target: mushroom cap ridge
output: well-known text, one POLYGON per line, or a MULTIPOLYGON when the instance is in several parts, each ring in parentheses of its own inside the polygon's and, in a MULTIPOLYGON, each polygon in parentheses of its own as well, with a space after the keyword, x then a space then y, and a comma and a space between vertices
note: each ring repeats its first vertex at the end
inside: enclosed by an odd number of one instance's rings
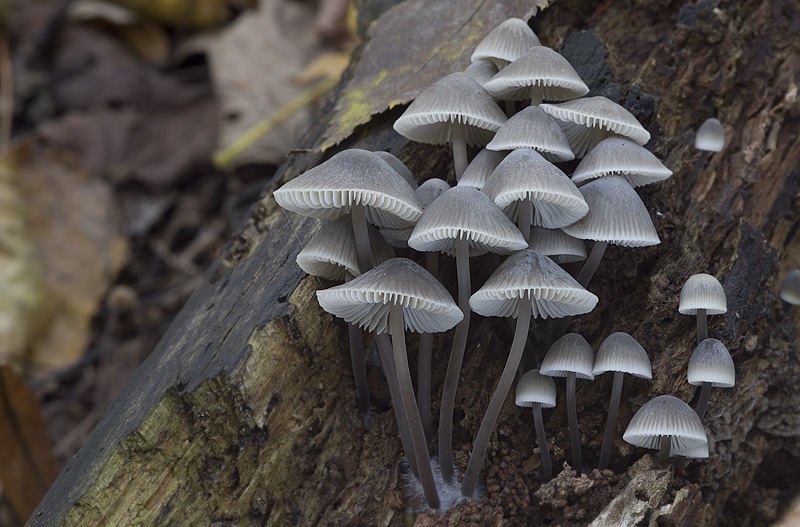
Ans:
POLYGON ((661 395, 645 403, 636 413, 631 420, 623 436, 625 441, 636 446, 652 449, 659 449, 661 436, 671 436, 671 451, 692 451, 707 443, 707 437, 701 421, 697 414, 687 403, 669 395, 661 395))

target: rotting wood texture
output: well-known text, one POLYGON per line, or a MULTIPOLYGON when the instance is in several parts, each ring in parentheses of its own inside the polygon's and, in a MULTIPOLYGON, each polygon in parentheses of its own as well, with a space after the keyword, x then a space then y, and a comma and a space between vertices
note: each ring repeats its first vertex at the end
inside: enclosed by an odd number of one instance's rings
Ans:
MULTIPOLYGON (((486 497, 441 516, 420 515, 416 525, 528 525, 530 519, 563 525, 608 525, 621 516, 660 525, 769 525, 792 493, 778 491, 799 487, 800 415, 798 309, 786 310, 775 295, 782 275, 800 265, 800 110, 798 88, 800 20, 792 2, 594 2, 564 0, 538 15, 533 25, 543 43, 563 52, 596 94, 608 95, 630 109, 654 136, 649 146, 675 173, 669 181, 640 190, 661 238, 661 245, 644 249, 610 249, 590 287, 601 299, 594 312, 571 323, 595 348, 612 331, 628 331, 647 349, 653 363, 654 381, 626 380, 610 472, 575 478, 567 468, 550 483, 542 486, 531 416, 506 402, 484 466, 486 497), (680 287, 696 271, 718 275, 728 295, 728 314, 710 317, 709 332, 729 347, 737 367, 737 387, 713 392, 706 420, 712 458, 673 466, 660 465, 621 440, 622 427, 643 402, 663 392, 691 401, 696 391, 685 382, 685 366, 694 347, 694 319, 676 313, 680 287), (700 154, 692 148, 693 130, 712 115, 721 120, 727 132, 727 147, 694 172, 700 154)), ((297 269, 293 258, 321 223, 284 214, 271 198, 271 186, 152 355, 136 374, 79 453, 68 464, 31 519, 29 525, 403 525, 405 503, 399 478, 400 446, 378 367, 368 372, 379 410, 367 430, 357 413, 344 346, 345 327, 318 308, 314 293, 320 284, 297 269)), ((511 339, 505 323, 477 318, 473 325, 456 406, 456 463, 463 467, 511 339)), ((390 130, 401 107, 374 117, 336 148, 390 149, 422 180, 450 172, 448 150, 405 142, 390 130)), ((579 415, 586 467, 596 466, 611 383, 609 375, 578 384, 579 415)), ((313 151, 292 154, 277 176, 285 181, 331 155, 313 152, 344 94, 338 93, 300 145, 313 151)), ((557 468, 568 457, 566 415, 563 406, 544 414, 557 468)), ((441 384, 449 335, 439 339, 434 379, 441 384)), ((384 1, 361 4, 363 20, 375 20, 384 1)), ((476 287, 488 276, 491 257, 476 265, 476 287)), ((356 70, 363 45, 347 75, 356 70)), ((453 263, 443 261, 447 277, 453 263)), ((531 333, 548 329, 536 324, 531 333)))

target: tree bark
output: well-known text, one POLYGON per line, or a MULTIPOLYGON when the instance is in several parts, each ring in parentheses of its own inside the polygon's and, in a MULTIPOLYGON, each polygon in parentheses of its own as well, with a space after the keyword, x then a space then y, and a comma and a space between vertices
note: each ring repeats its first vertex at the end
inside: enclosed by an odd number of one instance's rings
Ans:
MULTIPOLYGON (((593 313, 572 319, 571 330, 580 332, 595 347, 613 331, 628 331, 646 348, 653 364, 654 381, 632 380, 624 388, 609 471, 578 479, 566 468, 548 484, 540 484, 541 466, 529 413, 506 401, 484 465, 485 498, 439 516, 426 512, 416 524, 527 525, 528 518, 564 525, 631 525, 661 516, 658 524, 765 525, 792 494, 777 491, 799 487, 800 413, 799 309, 781 305, 776 293, 783 275, 800 265, 800 110, 796 72, 800 70, 796 14, 790 2, 593 2, 564 0, 537 15, 532 24, 543 43, 563 52, 595 93, 609 96, 629 109, 654 136, 648 145, 675 173, 668 181, 637 190, 650 210, 662 243, 646 249, 609 248, 589 289, 601 298, 593 313), (737 368, 737 386, 713 391, 705 420, 711 458, 683 463, 659 463, 622 440, 621 434, 635 410, 655 395, 671 394, 691 403, 698 392, 686 382, 686 366, 695 343, 695 318, 677 314, 680 286, 697 271, 720 277, 728 297, 728 314, 709 317, 709 334, 727 344, 737 368), (693 130, 714 115, 726 129, 726 147, 693 172, 700 153, 692 148, 693 130)), ((371 34, 359 48, 344 80, 297 152, 293 152, 155 351, 139 369, 77 455, 69 462, 30 520, 28 525, 400 525, 411 518, 401 481, 401 450, 387 392, 376 366, 368 372, 378 411, 367 429, 358 413, 346 349, 346 326, 320 310, 314 294, 320 282, 305 275, 294 263, 295 256, 322 223, 282 212, 270 195, 275 186, 314 166, 334 152, 316 150, 364 55, 370 41, 392 35, 371 34)), ((472 328, 457 398, 454 436, 456 465, 462 469, 502 366, 511 337, 505 323, 478 317, 472 328)), ((402 107, 378 114, 336 148, 388 149, 406 162, 419 181, 452 172, 449 150, 405 141, 390 129, 402 107)), ((596 467, 613 376, 580 383, 577 397, 585 467, 596 467)), ((543 412, 556 469, 570 456, 562 384, 557 408, 543 412)), ((433 385, 435 415, 451 337, 435 338, 433 385)), ((377 0, 361 4, 362 26, 377 18, 387 2, 377 0)), ((468 54, 439 57, 442 69, 462 70, 468 54)), ((491 271, 485 258, 474 266, 473 280, 478 287, 491 271)), ((442 276, 455 276, 453 262, 442 259, 442 276)), ((536 320, 532 334, 548 329, 536 320)))

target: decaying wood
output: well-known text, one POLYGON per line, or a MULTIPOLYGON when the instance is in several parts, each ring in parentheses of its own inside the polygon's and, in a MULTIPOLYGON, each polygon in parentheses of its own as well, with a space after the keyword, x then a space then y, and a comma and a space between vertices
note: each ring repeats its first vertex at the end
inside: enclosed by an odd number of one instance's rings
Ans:
MULTIPOLYGON (((601 299, 595 311, 571 323, 595 348, 612 331, 627 331, 643 344, 653 361, 654 381, 626 381, 611 465, 614 471, 575 478, 567 466, 550 484, 542 485, 531 416, 507 401, 484 467, 485 497, 441 516, 422 514, 417 525, 529 525, 533 517, 545 525, 615 525, 623 517, 638 525, 769 525, 798 482, 800 446, 799 331, 800 311, 781 304, 776 294, 781 276, 800 265, 800 131, 798 21, 793 2, 594 2, 563 0, 537 16, 533 24, 543 43, 563 51, 596 93, 607 95, 627 106, 654 135, 649 147, 676 173, 669 181, 640 190, 663 242, 645 249, 610 249, 590 287, 601 299), (719 276, 728 296, 728 314, 711 317, 708 331, 728 345, 737 367, 737 387, 713 392, 706 421, 712 455, 709 460, 659 464, 621 440, 621 429, 640 405, 664 392, 691 401, 696 391, 685 382, 685 366, 694 347, 694 319, 677 314, 678 293, 687 277, 701 271, 719 276), (722 120, 728 137, 726 148, 693 171, 700 154, 692 148, 693 130, 712 115, 722 120)), ((284 214, 271 198, 271 186, 161 343, 118 398, 80 452, 72 459, 31 519, 29 525, 399 525, 410 518, 399 475, 400 447, 386 391, 375 366, 368 373, 378 409, 368 429, 358 415, 344 346, 346 327, 320 310, 313 295, 321 283, 302 274, 293 258, 321 223, 284 214)), ((456 409, 456 461, 462 468, 511 340, 505 323, 479 318, 474 322, 456 409)), ((420 180, 449 173, 448 150, 405 142, 390 130, 402 107, 373 118, 337 148, 389 149, 405 161, 420 180)), ((611 385, 610 375, 577 383, 585 466, 596 465, 611 385)), ((310 152, 292 154, 277 179, 289 179, 333 153, 313 151, 335 106, 334 100, 303 142, 310 152)), ((569 457, 565 409, 560 407, 544 415, 557 466, 569 457)), ((435 382, 442 383, 448 336, 437 338, 435 382)), ((483 283, 493 261, 489 256, 477 265, 475 284, 483 283)), ((362 6, 362 17, 377 18, 377 1, 362 6)))

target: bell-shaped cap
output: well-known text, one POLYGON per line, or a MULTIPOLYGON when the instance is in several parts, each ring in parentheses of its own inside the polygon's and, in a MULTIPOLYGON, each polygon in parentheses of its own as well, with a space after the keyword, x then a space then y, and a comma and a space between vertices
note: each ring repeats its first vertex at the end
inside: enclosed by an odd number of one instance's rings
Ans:
POLYGON ((516 221, 519 214, 519 203, 524 200, 530 200, 533 204, 533 217, 525 219, 529 224, 549 228, 559 228, 574 223, 587 214, 589 207, 575 184, 559 169, 533 150, 519 149, 512 152, 498 165, 483 190, 509 217, 512 221, 516 221))
POLYGON ((644 348, 629 334, 622 332, 617 332, 608 336, 600 346, 594 362, 593 371, 594 376, 607 372, 620 372, 630 374, 641 378, 652 379, 652 370, 651 363, 644 348))
POLYGON ((572 180, 575 184, 608 175, 618 175, 624 178, 631 186, 636 187, 665 180, 672 175, 672 171, 666 167, 647 149, 629 140, 619 137, 610 137, 603 140, 584 157, 573 173, 572 180))
POLYGON ((447 182, 438 178, 432 178, 427 180, 417 188, 416 194, 425 209, 436 199, 442 194, 451 188, 447 182))
POLYGON ((424 212, 418 221, 408 242, 409 246, 419 251, 430 252, 438 251, 453 255, 457 239, 465 239, 469 241, 470 257, 490 252, 506 254, 526 248, 527 244, 517 228, 485 194, 471 187, 456 186, 440 195, 424 212))
POLYGON ((541 374, 556 377, 565 377, 570 373, 574 373, 577 378, 593 380, 594 376, 592 370, 594 359, 594 354, 592 348, 582 336, 576 333, 568 333, 552 344, 542 361, 540 369, 541 374))
POLYGON ((679 313, 687 315, 696 315, 698 309, 705 309, 708 315, 723 314, 727 312, 726 294, 721 284, 714 276, 704 273, 700 273, 691 276, 684 285, 681 291, 679 306, 679 313))
MULTIPOLYGON (((344 281, 348 272, 350 276, 357 276, 361 274, 358 265, 355 238, 352 225, 352 220, 350 216, 344 216, 322 227, 306 246, 297 254, 296 261, 300 268, 308 274, 336 281, 344 281)), ((368 226, 373 266, 376 266, 395 256, 391 247, 373 226, 368 226)))
POLYGON ((719 152, 723 149, 725 141, 724 130, 720 121, 714 118, 710 118, 704 122, 696 132, 695 141, 695 148, 699 150, 719 152))
POLYGON ((509 63, 514 61, 530 48, 541 45, 539 40, 533 31, 526 22, 518 18, 509 18, 494 29, 478 44, 471 57, 472 62, 484 59, 492 61, 500 69, 506 67, 509 63))
POLYGON ((534 105, 544 101, 564 101, 581 97, 587 94, 589 89, 568 61, 556 51, 544 46, 538 46, 530 49, 502 70, 485 84, 485 88, 496 98, 502 100, 518 100, 531 99, 534 105))
POLYGON ((487 59, 480 59, 473 62, 468 66, 464 72, 466 74, 472 78, 479 84, 483 86, 498 72, 498 68, 494 63, 487 59))
POLYGON ((695 386, 709 383, 714 387, 733 387, 735 383, 735 368, 733 360, 728 350, 722 342, 713 338, 707 338, 698 345, 691 356, 688 365, 688 383, 695 386))
POLYGON ((408 241, 414 228, 413 226, 408 228, 396 229, 384 228, 380 229, 380 234, 391 247, 398 248, 408 248, 408 241))
POLYGON ((556 397, 557 393, 555 383, 552 377, 541 375, 538 369, 533 369, 521 376, 517 383, 516 392, 516 405, 522 407, 531 407, 538 403, 543 408, 553 408, 556 404, 556 397))
POLYGON ((557 263, 562 264, 586 260, 587 256, 585 242, 582 240, 568 235, 559 229, 548 229, 541 227, 532 227, 530 237, 529 248, 547 256, 557 263))
POLYGON ((699 446, 686 450, 670 451, 669 457, 673 457, 682 456, 688 458, 699 458, 704 459, 709 457, 709 447, 707 442, 699 446))
POLYGON ((481 85, 464 73, 453 73, 436 82, 417 97, 394 124, 394 129, 403 136, 414 141, 430 144, 443 144, 452 143, 452 125, 457 122, 466 126, 465 136, 468 145, 484 146, 491 140, 494 134, 507 119, 506 115, 481 85))
POLYGON ((561 228, 569 235, 582 239, 588 239, 628 247, 637 247, 655 245, 660 243, 656 230, 645 206, 634 189, 624 180, 618 176, 607 176, 590 182, 579 189, 589 207, 589 213, 576 223, 561 228))
POLYGON ((402 161, 400 161, 397 157, 390 153, 385 151, 376 151, 375 154, 376 154, 400 174, 409 184, 412 188, 416 190, 418 186, 416 180, 411 172, 402 161))
POLYGON ((623 436, 625 441, 636 446, 652 449, 660 449, 660 438, 667 435, 671 438, 670 445, 670 452, 695 452, 707 442, 707 437, 701 421, 697 414, 687 403, 669 395, 661 395, 645 403, 636 413, 631 420, 623 436))
POLYGON ((367 207, 367 220, 380 227, 402 228, 413 224, 421 216, 422 208, 413 189, 399 173, 372 151, 350 149, 336 154, 328 160, 291 180, 274 192, 274 199, 284 208, 302 215, 320 218, 337 218, 349 213, 353 205, 360 204, 367 207))
POLYGON ((319 303, 324 310, 351 323, 379 334, 389 331, 388 318, 392 305, 402 305, 406 327, 411 332, 432 333, 447 331, 463 319, 463 314, 445 287, 421 266, 406 258, 394 258, 344 284, 316 292, 319 303))
POLYGON ((800 305, 800 269, 795 269, 787 274, 781 284, 780 295, 781 299, 793 305, 800 305))
POLYGON ((551 162, 569 161, 575 157, 571 149, 566 136, 557 122, 550 116, 537 106, 529 106, 512 116, 497 132, 493 139, 486 145, 487 149, 497 151, 520 149, 534 149, 551 162))
POLYGON ((604 97, 598 96, 578 99, 556 104, 543 104, 539 106, 558 120, 568 139, 571 148, 577 158, 581 158, 602 140, 613 135, 623 136, 640 145, 644 145, 651 138, 649 133, 628 110, 604 97))
POLYGON ((468 165, 458 182, 458 186, 469 186, 478 189, 482 189, 495 169, 508 153, 507 151, 494 151, 483 148, 468 165))
POLYGON ((578 315, 590 312, 598 302, 598 297, 585 289, 569 274, 547 257, 532 250, 524 250, 511 255, 501 264, 478 291, 471 296, 469 302, 473 311, 483 316, 518 317, 520 301, 530 301, 532 306, 532 316, 546 319, 578 315))

